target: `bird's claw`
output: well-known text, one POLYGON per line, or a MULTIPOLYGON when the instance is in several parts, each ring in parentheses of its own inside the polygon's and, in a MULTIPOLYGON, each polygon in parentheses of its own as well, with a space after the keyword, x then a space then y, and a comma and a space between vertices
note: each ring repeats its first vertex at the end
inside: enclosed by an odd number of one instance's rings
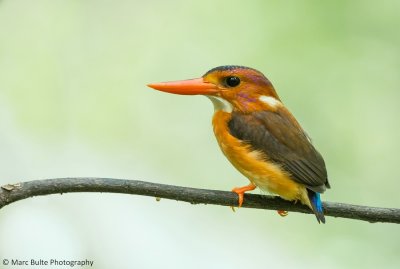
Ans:
POLYGON ((231 192, 235 192, 238 196, 238 207, 240 208, 242 206, 244 198, 244 192, 240 190, 242 189, 240 188, 235 188, 231 190, 233 191, 231 192))
POLYGON ((282 210, 277 210, 277 213, 282 217, 286 217, 288 215, 288 211, 282 210))
POLYGON ((232 189, 232 192, 236 193, 238 196, 238 207, 240 208, 242 206, 244 199, 244 194, 246 191, 250 191, 255 189, 257 187, 252 183, 249 184, 249 185, 242 187, 236 187, 232 189))

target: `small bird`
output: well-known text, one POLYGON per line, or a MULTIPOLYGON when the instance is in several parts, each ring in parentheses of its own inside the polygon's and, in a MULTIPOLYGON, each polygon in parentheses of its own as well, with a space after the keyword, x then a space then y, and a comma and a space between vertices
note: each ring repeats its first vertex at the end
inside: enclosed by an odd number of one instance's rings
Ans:
MULTIPOLYGON (((234 188, 232 191, 238 194, 238 206, 242 205, 245 192, 253 190, 258 187, 262 190, 277 194, 285 200, 298 201, 307 206, 313 211, 319 223, 325 223, 325 219, 320 194, 330 187, 328 180, 325 163, 322 157, 312 144, 310 139, 295 118, 283 104, 271 83, 262 73, 252 68, 241 66, 229 65, 212 68, 200 78, 179 81, 155 83, 147 85, 154 89, 165 92, 184 95, 204 95, 212 101, 215 110, 212 121, 214 133, 221 149, 224 154, 237 170, 241 172, 251 182, 246 186, 234 188)), ((283 216, 287 215, 287 211, 279 210, 278 213, 283 216)))

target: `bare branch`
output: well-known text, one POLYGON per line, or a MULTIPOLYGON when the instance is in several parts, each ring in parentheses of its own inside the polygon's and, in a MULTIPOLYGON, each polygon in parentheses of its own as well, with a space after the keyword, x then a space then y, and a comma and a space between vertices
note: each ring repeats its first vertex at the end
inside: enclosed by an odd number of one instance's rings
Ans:
MULTIPOLYGON (((231 192, 214 190, 200 189, 176 186, 139 181, 107 178, 62 178, 58 179, 50 179, 29 181, 16 184, 10 184, 2 186, 0 190, 0 208, 17 201, 35 196, 76 192, 100 192, 130 194, 149 196, 168 199, 188 202, 192 204, 210 204, 226 206, 236 206, 238 202, 236 194, 231 192)), ((362 220, 370 222, 375 222, 400 223, 400 209, 371 207, 330 202, 324 202, 325 215, 330 216, 362 220)), ((245 194, 243 207, 248 208, 252 208, 276 210, 284 210, 312 214, 311 210, 299 203, 295 204, 273 196, 249 194, 245 194)))

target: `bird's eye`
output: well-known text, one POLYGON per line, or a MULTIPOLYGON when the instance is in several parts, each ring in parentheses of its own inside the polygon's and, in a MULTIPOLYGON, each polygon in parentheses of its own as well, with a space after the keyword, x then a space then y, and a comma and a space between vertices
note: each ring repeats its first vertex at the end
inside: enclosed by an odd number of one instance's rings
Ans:
POLYGON ((230 87, 235 87, 239 85, 240 83, 240 78, 236 76, 230 76, 226 78, 226 84, 230 87))

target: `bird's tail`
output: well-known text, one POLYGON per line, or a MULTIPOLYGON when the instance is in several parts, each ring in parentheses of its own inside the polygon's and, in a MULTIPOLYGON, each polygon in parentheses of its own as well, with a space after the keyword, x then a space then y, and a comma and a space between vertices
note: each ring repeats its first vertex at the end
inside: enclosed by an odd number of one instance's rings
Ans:
POLYGON ((321 223, 319 222, 325 223, 325 219, 324 215, 322 202, 320 196, 320 194, 311 190, 307 189, 308 193, 308 195, 312 209, 319 223, 321 223))

